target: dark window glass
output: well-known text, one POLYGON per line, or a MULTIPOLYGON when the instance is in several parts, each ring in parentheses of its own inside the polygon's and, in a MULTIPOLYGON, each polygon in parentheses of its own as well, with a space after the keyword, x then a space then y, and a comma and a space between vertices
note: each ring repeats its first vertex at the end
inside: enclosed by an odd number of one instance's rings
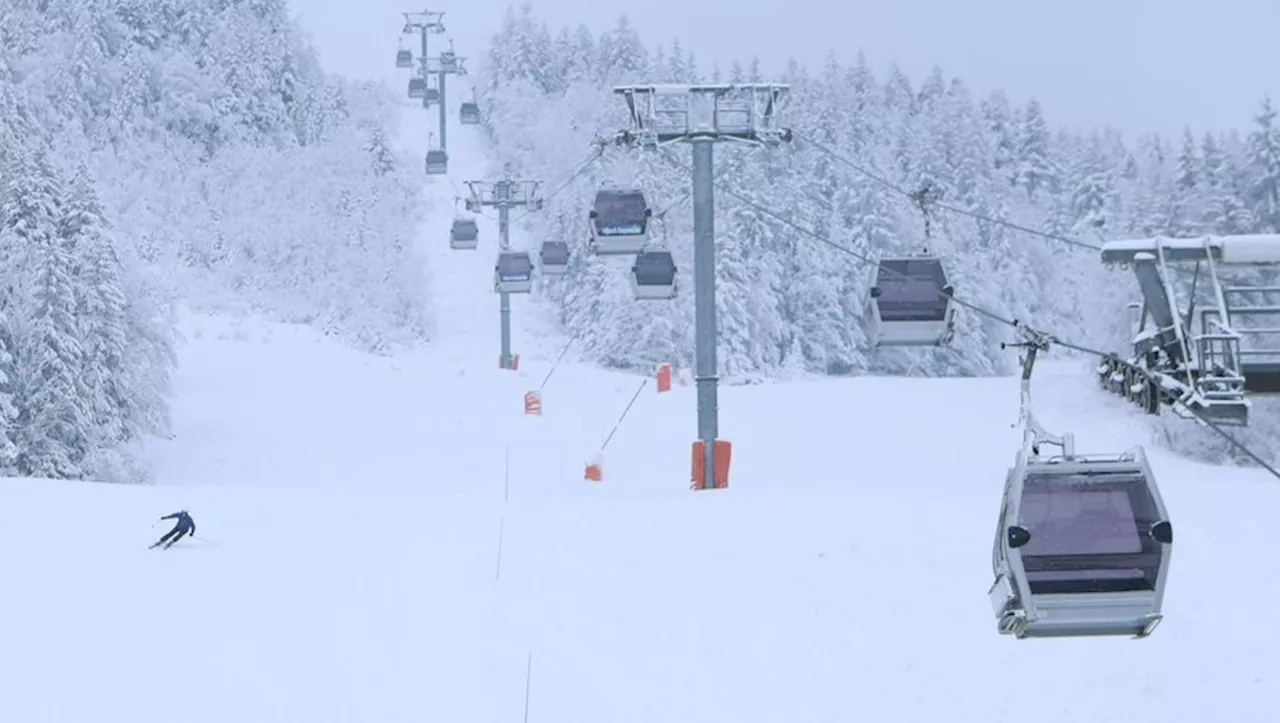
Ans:
POLYGON ((949 300, 941 293, 946 281, 940 262, 930 260, 901 259, 884 261, 876 282, 881 294, 876 300, 881 319, 889 322, 926 321, 941 322, 945 320, 949 300))
POLYGON ((1161 545, 1149 536, 1149 530, 1158 520, 1154 501, 1144 481, 1136 475, 1033 475, 1027 479, 1022 497, 1019 524, 1030 532, 1032 538, 1021 550, 1032 592, 1044 594, 1154 590, 1162 553, 1161 545))

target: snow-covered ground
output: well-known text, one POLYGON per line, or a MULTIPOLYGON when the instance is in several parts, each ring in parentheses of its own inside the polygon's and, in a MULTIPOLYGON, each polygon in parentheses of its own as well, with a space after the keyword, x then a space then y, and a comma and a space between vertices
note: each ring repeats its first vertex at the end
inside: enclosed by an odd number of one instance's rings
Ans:
MULTIPOLYGON (((1151 639, 1016 641, 997 635, 987 599, 991 545, 1004 471, 1018 444, 1015 379, 845 379, 727 388, 721 393, 721 435, 735 444, 731 490, 687 492, 695 400, 689 386, 661 395, 646 385, 604 454, 604 482, 588 485, 581 476, 642 380, 565 362, 545 387, 543 417, 524 416, 521 395, 540 384, 560 339, 518 298, 514 317, 520 372, 497 370, 497 300, 490 290, 496 224, 483 222, 480 252, 447 251, 448 214, 438 214, 424 234, 439 319, 432 348, 390 359, 362 355, 304 328, 222 317, 188 317, 175 401, 175 438, 150 446, 159 485, 140 487, 24 480, 0 481, 0 721, 79 723, 280 723, 516 722, 524 720, 527 665, 531 659, 530 723, 787 723, 963 721, 1037 723, 1269 720, 1280 700, 1274 657, 1280 634, 1270 603, 1280 592, 1280 563, 1271 552, 1271 510, 1280 505, 1280 485, 1260 473, 1195 465, 1152 449, 1152 460, 1178 533, 1164 622, 1151 639), (198 536, 166 552, 145 549, 162 532, 155 519, 182 507, 193 512, 198 536)), ((1035 379, 1041 419, 1052 431, 1076 431, 1080 451, 1116 451, 1145 441, 1146 427, 1125 403, 1096 391, 1083 364, 1048 363, 1035 379)), ((451 129, 455 183, 484 175, 483 150, 468 129, 451 129)), ((434 179, 427 192, 431 204, 451 204, 448 179, 434 179)))
MULTIPOLYGON (((1272 657, 1280 636, 1268 604, 1280 591, 1280 565, 1270 553, 1270 519, 1280 488, 1257 472, 1208 468, 1151 452, 1179 534, 1163 626, 1149 640, 1015 641, 997 635, 986 598, 991 540, 1004 468, 1017 445, 1015 379, 848 379, 728 388, 722 394, 723 435, 736 444, 731 490, 698 494, 686 491, 695 402, 691 387, 660 396, 647 385, 606 452, 603 483, 584 483, 581 466, 609 432, 640 380, 569 364, 548 383, 544 417, 523 416, 520 395, 546 373, 542 362, 514 374, 487 367, 460 374, 447 357, 365 358, 303 328, 194 317, 178 383, 176 438, 151 449, 163 484, 152 488, 18 480, 0 483, 0 542, 8 594, 0 597, 0 617, 8 626, 0 652, 0 721, 163 721, 180 712, 186 722, 521 721, 527 658, 533 654, 529 721, 833 721, 1002 721, 1267 720, 1280 698, 1272 657), (166 552, 148 551, 157 517, 179 508, 192 510, 200 537, 166 552)), ((1046 425, 1078 432, 1081 451, 1115 450, 1141 441, 1143 426, 1121 402, 1094 391, 1079 366, 1049 364, 1036 387, 1046 425)))

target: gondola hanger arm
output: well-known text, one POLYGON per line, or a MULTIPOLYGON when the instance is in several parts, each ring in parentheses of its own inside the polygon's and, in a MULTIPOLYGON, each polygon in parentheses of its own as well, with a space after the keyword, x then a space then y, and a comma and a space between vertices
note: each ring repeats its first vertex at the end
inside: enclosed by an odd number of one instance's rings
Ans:
POLYGON ((1052 339, 1049 335, 1020 323, 1016 328, 1021 341, 1001 344, 1001 348, 1019 348, 1024 350, 1019 359, 1021 367, 1019 424, 1023 431, 1024 447, 1028 448, 1034 456, 1040 456, 1040 446, 1047 444, 1060 447, 1066 459, 1074 458, 1074 436, 1069 433, 1061 435, 1051 434, 1040 425, 1034 414, 1031 395, 1031 381, 1036 360, 1040 353, 1048 350, 1052 339))

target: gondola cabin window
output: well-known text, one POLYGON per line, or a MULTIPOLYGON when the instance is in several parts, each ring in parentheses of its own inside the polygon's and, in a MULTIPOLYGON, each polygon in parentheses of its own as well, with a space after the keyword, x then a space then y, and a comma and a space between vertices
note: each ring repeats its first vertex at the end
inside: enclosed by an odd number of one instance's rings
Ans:
POLYGON ((945 319, 948 301, 942 290, 946 282, 940 264, 935 261, 896 260, 883 262, 877 282, 880 291, 877 301, 881 318, 885 322, 935 321, 945 319))
POLYGON ((1020 549, 1032 594, 1062 594, 1149 591, 1155 589, 1162 551, 1149 531, 1158 520, 1155 503, 1140 476, 1102 481, 1083 476, 1053 475, 1027 479, 1020 510, 1020 525, 1030 533, 1030 541, 1020 549))

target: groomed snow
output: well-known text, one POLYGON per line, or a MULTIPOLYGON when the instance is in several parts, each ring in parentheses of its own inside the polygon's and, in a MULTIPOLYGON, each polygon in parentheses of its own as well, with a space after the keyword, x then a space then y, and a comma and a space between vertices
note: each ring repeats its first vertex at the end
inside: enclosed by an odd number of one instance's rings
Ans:
MULTIPOLYGON (((163 721, 179 710, 187 722, 521 720, 526 656, 534 655, 530 721, 601 720, 831 721, 851 714, 877 721, 962 720, 1000 721, 1265 720, 1279 697, 1269 660, 1280 636, 1266 605, 1280 590, 1265 511, 1280 503, 1280 487, 1255 472, 1206 468, 1151 452, 1178 532, 1164 625, 1149 640, 1015 641, 996 635, 985 593, 1002 473, 1017 443, 1014 379, 854 379, 729 388, 722 395, 724 436, 735 443, 733 482, 728 492, 686 492, 694 398, 687 386, 659 396, 648 384, 605 454, 605 482, 585 484, 581 465, 608 432, 639 380, 568 365, 552 377, 542 419, 522 415, 519 394, 546 370, 455 372, 425 356, 389 360, 362 357, 301 328, 194 318, 179 380, 177 439, 153 447, 163 485, 138 487, 14 480, 0 484, 0 536, 8 595, 0 597, 0 618, 11 624, 0 654, 0 719, 16 721, 163 721), (199 537, 167 552, 148 551, 157 517, 184 506, 195 514, 199 537)), ((1140 424, 1123 404, 1091 389, 1083 367, 1048 364, 1037 389, 1047 426, 1078 431, 1081 451, 1110 450, 1141 442, 1140 424)))

